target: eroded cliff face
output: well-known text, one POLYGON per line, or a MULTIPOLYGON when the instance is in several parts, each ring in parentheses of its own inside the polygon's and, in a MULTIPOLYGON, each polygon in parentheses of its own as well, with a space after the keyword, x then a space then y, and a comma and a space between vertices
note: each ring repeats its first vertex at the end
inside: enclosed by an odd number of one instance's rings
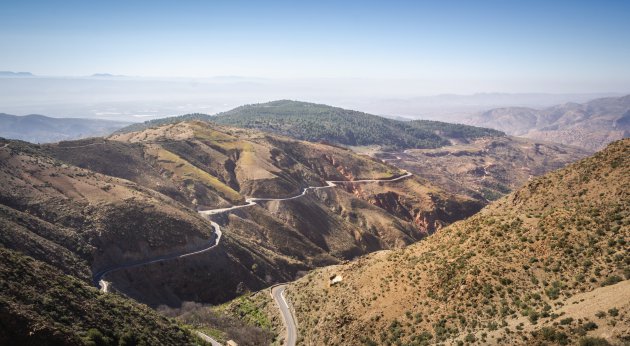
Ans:
MULTIPOLYGON (((449 224, 472 215, 477 212, 483 207, 482 203, 470 200, 460 200, 447 196, 430 193, 419 196, 406 193, 403 188, 396 191, 390 190, 380 192, 372 186, 367 188, 362 184, 344 183, 339 185, 352 195, 384 210, 402 220, 410 222, 414 225, 415 230, 413 237, 418 239, 435 232, 449 224)), ((373 183, 379 185, 384 183, 373 183)))
MULTIPOLYGON (((398 217, 402 219, 409 220, 414 220, 414 214, 413 216, 409 205, 406 205, 404 198, 397 193, 392 191, 387 191, 389 192, 379 193, 372 196, 369 196, 368 201, 374 205, 381 208, 398 217)), ((361 195, 360 193, 357 195, 361 195)))
POLYGON ((419 197, 416 191, 396 191, 388 190, 390 183, 371 183, 371 187, 366 190, 364 184, 351 182, 357 180, 351 169, 332 156, 325 156, 326 160, 330 162, 339 174, 349 181, 345 183, 337 183, 338 186, 355 197, 366 201, 375 206, 400 219, 411 223, 415 229, 410 235, 414 239, 419 239, 434 232, 455 221, 468 217, 479 211, 484 205, 475 201, 454 198, 448 195, 428 193, 419 197), (382 186, 382 192, 372 186, 382 186))
POLYGON ((487 204, 521 186, 534 177, 558 169, 585 156, 589 153, 578 148, 513 137, 481 138, 467 143, 448 146, 437 149, 414 149, 399 153, 377 153, 378 157, 389 158, 393 164, 415 174, 452 193, 466 195, 487 204), (392 160, 392 154, 401 159, 392 160))
POLYGON ((336 170, 341 176, 350 181, 355 180, 355 177, 352 171, 335 157, 336 156, 328 155, 324 155, 325 160, 329 162, 336 170))

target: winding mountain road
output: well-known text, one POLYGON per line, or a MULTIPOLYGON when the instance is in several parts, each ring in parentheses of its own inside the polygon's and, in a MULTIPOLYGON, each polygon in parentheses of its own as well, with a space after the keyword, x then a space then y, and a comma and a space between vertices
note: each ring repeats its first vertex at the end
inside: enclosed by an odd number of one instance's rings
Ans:
POLYGON ((222 234, 220 227, 215 221, 209 221, 214 229, 213 235, 207 244, 206 244, 200 249, 191 251, 174 253, 143 260, 131 262, 113 267, 106 268, 98 272, 93 275, 93 283, 104 292, 107 292, 109 283, 103 279, 108 274, 117 271, 161 262, 196 255, 211 250, 219 244, 222 234))
MULTIPOLYGON (((219 245, 222 234, 220 226, 216 222, 209 220, 214 230, 213 237, 201 248, 197 250, 186 252, 179 252, 155 257, 149 259, 136 261, 103 269, 93 275, 93 281, 94 285, 104 292, 108 291, 109 283, 104 279, 106 275, 116 271, 138 267, 161 262, 196 255, 208 251, 219 245)), ((246 198, 246 204, 229 207, 208 210, 198 211, 199 214, 207 216, 228 212, 233 210, 252 206, 258 204, 255 202, 270 201, 285 201, 295 199, 304 196, 310 190, 317 190, 335 187, 339 184, 370 183, 373 182, 395 182, 409 177, 414 174, 407 172, 403 175, 389 179, 370 179, 346 181, 325 181, 327 186, 311 187, 307 187, 298 195, 285 198, 246 198)), ((297 340, 297 328, 294 317, 289 307, 284 294, 287 285, 282 284, 272 287, 271 291, 271 295, 278 305, 281 312, 288 335, 286 339, 285 345, 290 346, 294 346, 297 340)), ((213 345, 220 345, 218 342, 207 335, 202 333, 196 333, 201 337, 213 345)))
POLYGON ((291 311, 285 296, 286 285, 283 284, 272 287, 270 292, 272 297, 275 301, 278 306, 282 316, 285 326, 287 330, 287 337, 285 341, 285 345, 290 346, 295 346, 297 339, 297 328, 294 316, 291 311))
POLYGON ((208 335, 204 333, 199 331, 195 331, 195 334, 205 341, 211 344, 211 346, 221 346, 223 345, 208 335))
POLYGON ((305 195, 310 190, 317 190, 335 187, 339 184, 352 183, 386 182, 392 182, 408 178, 414 174, 407 172, 403 175, 395 178, 387 179, 370 179, 346 181, 325 181, 327 185, 325 186, 313 186, 304 188, 300 194, 291 197, 281 198, 246 198, 246 204, 223 208, 198 211, 201 215, 214 215, 258 204, 255 202, 272 201, 285 201, 299 198, 305 195))

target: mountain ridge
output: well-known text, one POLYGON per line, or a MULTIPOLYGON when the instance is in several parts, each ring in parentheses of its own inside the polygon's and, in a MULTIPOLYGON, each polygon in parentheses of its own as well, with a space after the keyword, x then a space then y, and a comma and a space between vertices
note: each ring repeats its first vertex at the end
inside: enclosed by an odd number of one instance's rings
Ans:
POLYGON ((4 71, 0 71, 0 77, 36 77, 30 72, 22 72, 4 71))
POLYGON ((509 134, 539 140, 544 140, 581 147, 591 151, 602 149, 609 142, 630 136, 630 95, 619 97, 609 97, 597 99, 584 103, 567 103, 541 109, 536 109, 524 107, 511 107, 497 108, 480 113, 465 120, 469 125, 486 126, 502 130, 509 134))
POLYGON ((55 118, 37 114, 33 114, 21 116, 0 113, 0 137, 11 139, 22 140, 34 143, 45 143, 99 136, 108 135, 116 130, 129 125, 131 123, 127 122, 97 119, 77 118, 55 118))
POLYGON ((322 141, 349 146, 366 145, 378 145, 395 148, 431 148, 440 147, 451 143, 450 139, 463 141, 484 136, 503 136, 503 132, 464 125, 424 120, 402 121, 326 105, 288 100, 279 100, 260 104, 245 105, 213 116, 198 113, 169 118, 158 119, 139 124, 135 124, 117 131, 121 133, 145 129, 154 126, 189 120, 197 120, 208 121, 224 125, 256 129, 310 141, 322 141))

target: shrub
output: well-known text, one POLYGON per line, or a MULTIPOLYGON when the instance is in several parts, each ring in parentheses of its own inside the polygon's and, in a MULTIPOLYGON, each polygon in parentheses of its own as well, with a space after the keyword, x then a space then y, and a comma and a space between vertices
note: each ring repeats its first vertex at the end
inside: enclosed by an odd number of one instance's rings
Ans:
POLYGON ((569 340, 568 341, 568 337, 565 333, 556 331, 553 327, 544 327, 539 332, 535 332, 532 334, 539 334, 544 340, 548 341, 555 342, 561 345, 567 345, 569 340))
POLYGON ((598 325, 596 323, 592 322, 588 322, 584 324, 583 323, 582 327, 584 330, 589 331, 594 330, 598 328, 598 325))
POLYGON ((614 275, 606 278, 601 284, 601 286, 606 286, 615 284, 623 280, 622 279, 620 276, 614 275))
POLYGON ((476 341, 476 336, 471 333, 470 333, 466 335, 465 340, 466 342, 470 342, 471 343, 476 341))
POLYGON ((540 314, 536 311, 531 311, 529 314, 529 319, 532 324, 537 324, 540 314))
POLYGON ((363 340, 364 345, 367 346, 377 346, 378 344, 378 343, 370 339, 367 339, 367 338, 363 340))
POLYGON ((585 337, 579 340, 579 345, 582 346, 610 346, 611 344, 605 339, 597 337, 585 337))
POLYGON ((550 299, 554 300, 559 298, 560 290, 558 287, 552 287, 544 291, 550 299))
POLYGON ((104 346, 115 345, 114 340, 104 335, 103 335, 101 331, 97 329, 91 328, 87 332, 85 339, 85 344, 92 346, 104 346))

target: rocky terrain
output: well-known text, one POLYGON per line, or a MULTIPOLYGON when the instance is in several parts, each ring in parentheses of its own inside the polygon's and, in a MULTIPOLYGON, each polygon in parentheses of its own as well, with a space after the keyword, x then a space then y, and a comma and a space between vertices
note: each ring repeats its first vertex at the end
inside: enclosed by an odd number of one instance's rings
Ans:
POLYGON ((595 151, 603 148, 609 142, 630 136, 630 95, 620 97, 612 97, 596 99, 583 104, 571 103, 540 109, 536 109, 521 107, 509 107, 493 109, 479 114, 465 120, 468 124, 498 129, 511 135, 525 137, 538 140, 555 142, 580 147, 590 151, 595 151))
POLYGON ((101 174, 62 162, 44 153, 41 147, 21 142, 3 140, 0 149, 1 164, 0 176, 3 183, 0 188, 3 231, 0 235, 5 246, 42 260, 56 262, 63 271, 84 278, 89 278, 92 270, 113 264, 160 254, 176 249, 186 249, 205 241, 213 232, 207 221, 193 211, 168 197, 129 181, 101 174))
POLYGON ((485 137, 436 149, 412 149, 394 152, 382 152, 374 149, 369 154, 415 174, 450 192, 469 196, 483 203, 489 203, 522 186, 529 180, 588 156, 588 151, 574 147, 549 142, 507 136, 503 137, 485 137))
POLYGON ((355 345, 399 344, 418 345, 430 343, 463 344, 578 344, 591 345, 624 344, 630 340, 630 291, 628 284, 630 277, 628 238, 630 234, 630 158, 630 139, 615 142, 593 156, 528 182, 524 187, 500 199, 472 217, 456 223, 404 249, 378 252, 360 258, 348 264, 331 266, 314 271, 289 286, 287 296, 293 305, 299 328, 300 344, 355 345))
MULTIPOLYGON (((225 240, 217 250, 207 255, 144 268, 132 269, 115 274, 111 278, 119 288, 135 298, 148 302, 175 304, 181 299, 219 303, 245 291, 259 289, 274 282, 290 280, 303 271, 319 266, 334 263, 376 250, 399 247, 412 243, 448 224, 479 211, 481 204, 465 197, 447 193, 425 181, 412 178, 384 186, 377 184, 348 184, 340 188, 310 192, 303 198, 287 201, 272 201, 213 217, 224 228, 225 240), (182 266, 189 269, 185 272, 178 270, 182 266)), ((190 208, 202 210, 244 203, 246 197, 287 197, 298 195, 305 186, 324 186, 326 180, 380 179, 402 174, 399 169, 338 147, 298 141, 255 131, 223 127, 200 122, 174 124, 138 132, 115 135, 99 144, 79 142, 47 146, 47 150, 56 157, 81 167, 131 180, 175 199, 190 208), (119 162, 114 167, 106 162, 119 162)))

